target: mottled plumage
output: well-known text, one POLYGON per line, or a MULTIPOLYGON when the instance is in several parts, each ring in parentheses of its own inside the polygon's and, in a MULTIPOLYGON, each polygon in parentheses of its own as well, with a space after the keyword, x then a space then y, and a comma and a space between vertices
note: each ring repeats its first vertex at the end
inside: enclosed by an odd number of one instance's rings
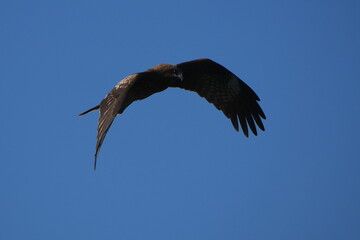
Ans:
POLYGON ((196 92, 224 113, 226 117, 230 119, 236 131, 239 131, 239 122, 246 137, 248 137, 248 125, 255 135, 257 135, 256 125, 264 132, 264 127, 261 118, 266 119, 265 115, 258 103, 260 99, 253 90, 235 75, 222 66, 209 59, 199 59, 174 65, 166 64, 161 64, 147 70, 147 71, 131 75, 119 82, 105 97, 99 105, 79 115, 81 116, 95 110, 100 109, 100 116, 97 131, 98 131, 94 167, 95 169, 97 156, 107 132, 116 116, 122 113, 132 102, 146 98, 153 94, 164 90, 169 87, 176 87, 196 92))

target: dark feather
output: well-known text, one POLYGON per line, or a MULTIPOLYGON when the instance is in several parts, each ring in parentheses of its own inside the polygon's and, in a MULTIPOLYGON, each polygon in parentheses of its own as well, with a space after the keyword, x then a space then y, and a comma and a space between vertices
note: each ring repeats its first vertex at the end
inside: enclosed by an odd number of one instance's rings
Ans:
MULTIPOLYGON (((100 117, 98 122, 96 150, 95 153, 94 169, 96 169, 97 157, 107 133, 117 115, 122 113, 133 101, 143 99, 155 93, 163 90, 167 88, 167 84, 159 73, 150 69, 148 71, 131 75, 118 83, 101 102, 100 105, 93 108, 79 115, 82 115, 98 109, 100 110, 100 117)), ((173 65, 165 65, 164 68, 173 65)))
POLYGON ((265 130, 260 117, 265 119, 265 115, 256 101, 260 101, 259 97, 256 94, 250 87, 239 78, 221 65, 209 59, 200 59, 178 64, 177 67, 183 71, 183 82, 179 82, 176 87, 182 88, 188 90, 197 92, 200 96, 205 98, 208 102, 213 103, 215 107, 223 112, 227 118, 230 118, 233 126, 238 131, 238 119, 245 135, 248 136, 248 125, 253 133, 257 135, 256 123, 261 130, 265 130))
POLYGON ((97 132, 98 130, 97 139, 95 157, 94 165, 94 169, 96 169, 97 157, 101 147, 106 135, 116 116, 118 114, 122 113, 127 106, 131 104, 131 100, 125 100, 131 88, 137 80, 137 75, 131 75, 122 81, 114 88, 110 92, 102 101, 100 104, 100 119, 99 117, 97 132))
POLYGON ((233 115, 231 118, 232 123, 236 131, 239 131, 239 126, 238 122, 237 115, 233 115))

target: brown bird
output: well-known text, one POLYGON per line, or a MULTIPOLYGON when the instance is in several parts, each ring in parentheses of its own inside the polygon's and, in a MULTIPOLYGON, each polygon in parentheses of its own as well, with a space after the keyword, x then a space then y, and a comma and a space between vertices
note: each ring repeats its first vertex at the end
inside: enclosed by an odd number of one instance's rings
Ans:
POLYGON ((265 115, 258 103, 260 100, 254 91, 238 77, 221 65, 209 59, 199 59, 174 65, 168 64, 160 64, 145 71, 128 76, 118 83, 105 97, 100 104, 80 114, 81 116, 98 109, 100 110, 100 117, 98 123, 98 129, 94 168, 96 169, 97 156, 107 132, 117 115, 121 114, 133 101, 145 99, 155 93, 160 92, 170 87, 174 87, 196 92, 224 113, 226 117, 230 119, 236 131, 239 131, 239 122, 246 137, 248 137, 248 125, 255 135, 257 135, 256 124, 261 130, 265 130, 261 118, 266 119, 265 115))

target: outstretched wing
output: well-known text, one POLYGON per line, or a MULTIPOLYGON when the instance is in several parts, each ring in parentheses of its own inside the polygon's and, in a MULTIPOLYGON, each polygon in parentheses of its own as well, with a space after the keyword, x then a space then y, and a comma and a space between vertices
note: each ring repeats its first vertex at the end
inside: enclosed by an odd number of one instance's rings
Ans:
POLYGON ((177 67, 183 71, 183 80, 177 87, 196 92, 202 97, 206 98, 208 102, 214 104, 216 108, 222 111, 227 118, 231 119, 233 126, 237 132, 239 129, 239 122, 246 137, 248 137, 248 125, 253 133, 257 135, 256 123, 259 128, 264 131, 264 127, 261 118, 266 119, 265 114, 257 102, 261 100, 252 89, 239 78, 221 65, 209 59, 199 59, 178 64, 177 67))
POLYGON ((122 113, 128 105, 130 105, 133 100, 128 96, 129 91, 136 81, 138 76, 136 74, 128 77, 124 79, 115 86, 105 97, 100 104, 100 117, 98 121, 98 125, 97 132, 98 130, 95 156, 94 169, 96 169, 97 156, 106 135, 116 116, 118 114, 122 113))

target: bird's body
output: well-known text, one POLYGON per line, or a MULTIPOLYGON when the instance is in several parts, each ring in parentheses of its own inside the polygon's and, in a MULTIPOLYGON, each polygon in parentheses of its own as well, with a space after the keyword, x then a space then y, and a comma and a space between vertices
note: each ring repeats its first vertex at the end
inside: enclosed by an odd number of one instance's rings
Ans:
POLYGON ((201 96, 205 98, 217 108, 223 112, 227 118, 231 119, 234 129, 239 130, 239 121, 245 135, 248 136, 248 125, 255 135, 257 135, 256 124, 262 131, 264 128, 261 118, 266 119, 265 115, 257 102, 260 100, 253 90, 235 75, 222 66, 209 59, 199 59, 174 65, 168 64, 161 64, 149 69, 146 71, 128 76, 118 83, 104 98, 99 105, 79 115, 81 116, 98 109, 100 110, 100 116, 97 131, 98 131, 94 167, 96 167, 96 163, 97 155, 108 130, 116 116, 124 111, 132 102, 146 98, 155 93, 160 92, 170 87, 175 87, 196 92, 201 96))

